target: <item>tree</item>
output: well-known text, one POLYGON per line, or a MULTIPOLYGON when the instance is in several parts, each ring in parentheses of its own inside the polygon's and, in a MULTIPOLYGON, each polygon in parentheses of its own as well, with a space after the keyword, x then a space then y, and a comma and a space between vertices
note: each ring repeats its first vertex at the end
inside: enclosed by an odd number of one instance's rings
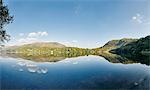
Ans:
POLYGON ((5 29, 4 28, 7 24, 12 23, 13 19, 13 18, 14 17, 9 15, 9 11, 8 7, 3 5, 3 1, 1 0, 0 1, 0 45, 1 45, 5 42, 10 40, 10 35, 7 34, 5 29))

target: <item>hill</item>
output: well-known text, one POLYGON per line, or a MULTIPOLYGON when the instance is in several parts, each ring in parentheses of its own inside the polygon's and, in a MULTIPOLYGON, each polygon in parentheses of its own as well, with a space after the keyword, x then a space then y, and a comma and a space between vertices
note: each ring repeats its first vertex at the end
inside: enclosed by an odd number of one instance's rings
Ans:
POLYGON ((148 37, 142 38, 134 42, 132 42, 120 47, 121 48, 117 48, 110 51, 110 52, 118 54, 124 54, 139 55, 146 55, 146 56, 150 55, 150 36, 146 36, 148 37))
POLYGON ((53 48, 65 48, 66 46, 57 42, 37 42, 35 43, 27 44, 20 46, 23 47, 32 47, 30 48, 34 47, 38 47, 42 48, 40 47, 53 48))
POLYGON ((65 48, 66 46, 62 44, 55 42, 35 42, 37 43, 33 43, 21 45, 17 46, 18 45, 10 46, 5 47, 5 49, 10 50, 8 49, 13 49, 26 48, 43 48, 41 47, 50 48, 65 48))
POLYGON ((135 59, 143 62, 144 63, 150 64, 150 35, 148 36, 144 37, 146 38, 141 38, 138 40, 134 42, 132 42, 120 47, 121 48, 115 48, 117 49, 110 50, 110 52, 116 54, 127 57, 128 58, 135 59))
POLYGON ((28 57, 31 56, 40 56, 44 57, 51 56, 72 57, 88 55, 93 53, 94 52, 88 49, 83 48, 71 47, 66 47, 65 45, 55 42, 36 42, 38 43, 24 44, 26 45, 14 46, 8 47, 4 49, 3 48, 3 52, 2 50, 3 54, 20 54, 28 57))
POLYGON ((43 52, 49 49, 62 49, 66 48, 66 46, 62 44, 55 42, 35 42, 37 43, 23 44, 25 45, 13 46, 8 46, 2 50, 4 51, 2 52, 9 53, 27 53, 32 52, 32 54, 34 49, 34 52, 42 52, 43 50, 43 52))
POLYGON ((113 40, 109 41, 103 46, 99 48, 93 49, 98 53, 96 54, 100 54, 104 52, 109 52, 110 50, 118 48, 124 46, 129 43, 137 41, 139 39, 126 38, 122 38, 124 39, 117 40, 113 40))

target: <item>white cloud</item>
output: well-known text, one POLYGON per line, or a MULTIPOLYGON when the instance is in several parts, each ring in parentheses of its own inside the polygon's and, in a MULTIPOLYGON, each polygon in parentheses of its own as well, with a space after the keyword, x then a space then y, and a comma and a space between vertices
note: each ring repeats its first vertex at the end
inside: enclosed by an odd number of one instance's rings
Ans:
POLYGON ((145 16, 138 13, 136 15, 132 17, 132 22, 143 25, 145 25, 149 26, 150 24, 150 17, 143 17, 145 16))
POLYGON ((13 44, 10 45, 20 45, 32 43, 36 42, 40 42, 41 40, 37 38, 33 38, 27 37, 26 38, 22 38, 14 40, 17 41, 13 44))
POLYGON ((143 16, 141 14, 137 13, 136 15, 132 17, 132 21, 136 23, 140 23, 139 24, 143 23, 144 19, 143 21, 143 16))
POLYGON ((28 37, 36 37, 38 35, 36 34, 38 33, 32 32, 28 34, 28 37))
POLYGON ((19 33, 19 36, 22 38, 14 38, 13 41, 14 39, 13 43, 7 44, 11 46, 12 45, 21 45, 31 43, 43 41, 40 39, 44 36, 48 36, 48 33, 45 31, 42 32, 38 31, 40 32, 36 32, 24 33, 19 33))
POLYGON ((19 36, 24 36, 24 33, 19 33, 19 36))
POLYGON ((41 36, 48 36, 48 33, 46 32, 41 32, 41 36))
POLYGON ((13 42, 8 43, 7 45, 9 46, 20 45, 32 43, 37 42, 38 42, 42 41, 36 38, 32 38, 26 37, 24 38, 14 39, 13 42))
POLYGON ((17 44, 20 45, 30 43, 41 41, 36 38, 33 38, 27 37, 25 38, 21 38, 17 40, 17 44))
POLYGON ((28 37, 37 37, 48 36, 48 33, 44 31, 45 32, 32 32, 28 34, 28 37))
POLYGON ((81 8, 81 6, 80 5, 76 5, 74 8, 74 14, 78 16, 80 12, 81 8))
POLYGON ((79 41, 75 40, 72 40, 72 43, 77 43, 79 41))
POLYGON ((133 16, 132 19, 135 20, 138 18, 135 16, 133 16))

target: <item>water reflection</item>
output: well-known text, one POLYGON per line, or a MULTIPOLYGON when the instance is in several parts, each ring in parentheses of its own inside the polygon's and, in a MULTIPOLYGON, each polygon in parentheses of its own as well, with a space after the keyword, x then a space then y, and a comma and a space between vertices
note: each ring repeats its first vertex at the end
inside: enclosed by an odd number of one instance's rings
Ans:
POLYGON ((132 89, 136 90, 140 89, 141 90, 149 90, 150 86, 148 85, 149 83, 150 77, 146 75, 147 76, 143 75, 142 77, 137 77, 135 74, 135 78, 129 78, 130 74, 126 74, 127 76, 121 74, 119 75, 120 74, 109 73, 109 74, 98 76, 93 76, 85 80, 81 81, 79 89, 80 88, 92 88, 90 89, 99 88, 107 89, 120 90, 132 90, 132 89))
POLYGON ((18 71, 22 72, 26 70, 31 73, 44 74, 48 73, 48 69, 47 68, 43 68, 33 63, 33 62, 23 60, 21 61, 17 61, 16 66, 18 69, 18 71))
MULTIPOLYGON (((75 55, 72 57, 69 56, 71 55, 63 56, 56 56, 58 55, 54 56, 31 56, 33 55, 29 56, 25 54, 4 54, 6 55, 2 55, 5 56, 15 58, 22 58, 23 59, 32 61, 37 62, 56 62, 64 60, 67 58, 73 58, 80 57, 80 55, 76 55, 75 57, 75 55)), ((115 54, 113 54, 108 52, 104 52, 96 56, 100 56, 104 58, 110 62, 113 63, 118 63, 127 64, 140 63, 144 64, 149 65, 148 63, 143 63, 143 62, 142 58, 141 61, 133 59, 129 59, 125 57, 115 54)), ((74 62, 73 64, 78 64, 78 62, 74 62)))
POLYGON ((25 54, 5 54, 3 55, 2 56, 2 57, 6 57, 19 58, 32 61, 37 62, 57 62, 65 59, 67 57, 59 56, 29 56, 25 54))
POLYGON ((107 53, 101 53, 100 56, 104 57, 106 59, 111 62, 116 63, 130 64, 134 63, 138 63, 145 64, 149 66, 150 64, 150 57, 147 57, 143 55, 139 56, 129 56, 131 57, 125 56, 121 56, 119 55, 106 52, 107 53))
POLYGON ((133 64, 127 64, 125 65, 120 63, 124 63, 124 61, 123 60, 115 56, 113 56, 119 59, 114 60, 111 56, 107 55, 108 61, 105 59, 99 56, 88 56, 72 58, 68 58, 61 60, 57 62, 34 62, 37 60, 31 60, 19 59, 22 57, 10 59, 11 58, 2 58, 3 62, 1 63, 0 64, 2 67, 2 74, 0 74, 2 78, 2 85, 1 83, 2 89, 36 89, 34 90, 41 89, 92 89, 103 89, 101 90, 108 89, 128 89, 126 90, 133 89, 145 89, 149 90, 149 88, 150 88, 148 84, 150 79, 150 72, 149 74, 150 67, 142 64, 137 63, 133 64), (112 62, 110 64, 110 62, 112 58, 112 62), (119 63, 119 64, 113 64, 115 63, 119 63))
POLYGON ((104 52, 99 55, 105 58, 105 59, 112 63, 120 63, 127 64, 140 63, 140 62, 133 60, 129 59, 125 57, 119 56, 121 55, 113 54, 108 52, 104 52))

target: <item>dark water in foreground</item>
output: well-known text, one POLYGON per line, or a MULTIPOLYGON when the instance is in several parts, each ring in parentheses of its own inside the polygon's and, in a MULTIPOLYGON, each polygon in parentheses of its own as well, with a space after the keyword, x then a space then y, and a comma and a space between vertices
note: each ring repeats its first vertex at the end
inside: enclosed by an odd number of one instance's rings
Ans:
POLYGON ((1 89, 133 89, 137 90, 138 89, 142 90, 145 89, 149 90, 150 88, 150 66, 138 63, 127 64, 117 63, 112 63, 101 57, 97 56, 82 56, 84 57, 71 58, 65 59, 61 61, 57 62, 35 62, 27 60, 14 58, 0 58, 0 73, 1 89))

